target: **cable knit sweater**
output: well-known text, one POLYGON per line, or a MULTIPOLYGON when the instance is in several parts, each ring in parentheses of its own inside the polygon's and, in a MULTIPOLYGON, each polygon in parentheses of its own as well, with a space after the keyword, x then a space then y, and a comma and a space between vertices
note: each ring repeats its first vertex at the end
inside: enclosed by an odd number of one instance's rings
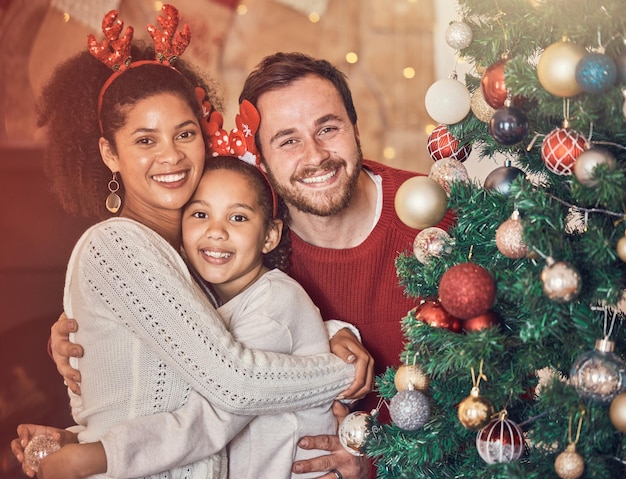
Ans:
MULTIPOLYGON (((64 310, 79 322, 79 328, 72 340, 85 346, 85 355, 73 363, 82 372, 81 396, 71 395, 72 414, 80 427, 79 440, 83 442, 97 441, 115 424, 140 416, 177 409, 187 402, 193 389, 208 399, 215 408, 244 415, 271 414, 326 404, 351 383, 354 369, 330 353, 305 358, 247 350, 233 340, 215 310, 196 285, 179 254, 162 238, 148 228, 130 219, 114 218, 93 226, 78 241, 69 262, 64 295, 64 310)), ((204 478, 219 477, 222 457, 214 457, 157 476, 163 478, 204 478)))

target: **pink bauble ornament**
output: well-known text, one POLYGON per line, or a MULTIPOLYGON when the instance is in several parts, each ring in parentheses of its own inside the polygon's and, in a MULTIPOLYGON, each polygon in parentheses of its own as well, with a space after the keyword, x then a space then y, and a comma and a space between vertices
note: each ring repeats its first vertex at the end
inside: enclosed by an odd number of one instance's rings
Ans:
POLYGON ((465 85, 456 79, 449 78, 447 79, 439 80, 432 84, 427 91, 425 97, 425 108, 430 117, 438 123, 445 124, 452 124, 457 123, 464 119, 470 111, 471 99, 468 89, 465 85))
POLYGON ((522 430, 516 423, 506 418, 506 414, 501 414, 501 417, 493 420, 477 433, 476 444, 477 450, 482 459, 489 464, 509 462, 519 459, 524 452, 525 442, 522 430))
POLYGON ((458 182, 467 183, 469 180, 469 175, 467 169, 463 163, 453 158, 444 158, 433 163, 428 176, 433 179, 443 187, 448 195, 450 192, 452 182, 458 182))
POLYGON ((430 227, 424 229, 417 234, 413 243, 413 248, 414 254, 418 261, 423 264, 428 264, 431 258, 436 257, 440 257, 451 251, 452 247, 451 248, 452 239, 446 231, 437 227, 430 227))
POLYGON ((589 143, 585 137, 580 133, 569 128, 556 128, 544 138, 542 143, 541 152, 542 159, 547 168, 554 173, 558 175, 571 175, 577 158, 589 147, 589 143))
POLYGON ((432 159, 436 161, 446 158, 453 158, 462 162, 466 160, 471 152, 471 146, 467 145, 460 147, 460 142, 448 132, 446 125, 440 124, 431 132, 428 138, 427 147, 429 153, 432 159))
POLYGON ((495 299, 496 291, 496 286, 492 276, 485 268, 474 263, 468 262, 454 265, 446 271, 441 278, 438 291, 440 304, 452 315, 462 319, 470 319, 485 313, 492 305, 495 299))
POLYGON ((434 180, 425 176, 416 176, 405 181, 397 190, 394 203, 396 212, 401 221, 409 227, 417 229, 423 229, 429 227, 434 226, 440 222, 446 214, 448 198, 444 189, 434 180))

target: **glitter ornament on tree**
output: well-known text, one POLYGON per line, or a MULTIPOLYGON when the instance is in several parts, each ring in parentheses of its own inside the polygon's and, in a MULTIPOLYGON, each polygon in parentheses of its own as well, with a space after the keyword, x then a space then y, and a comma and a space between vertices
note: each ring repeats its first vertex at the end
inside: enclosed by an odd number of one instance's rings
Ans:
POLYGON ((506 105, 497 109, 489 121, 489 133, 499 144, 510 146, 518 143, 528 134, 528 121, 526 116, 521 109, 504 104, 506 105))
POLYGON ((27 466, 34 471, 37 471, 41 460, 50 454, 59 450, 60 446, 58 442, 46 435, 37 435, 32 438, 24 449, 24 461, 27 466))
POLYGON ((465 118, 470 111, 471 99, 470 94, 466 86, 455 78, 449 78, 436 81, 428 89, 425 96, 425 108, 430 117, 438 123, 445 124, 454 124, 459 122, 465 118))
POLYGON ((443 187, 448 195, 450 192, 452 182, 461 182, 465 183, 469 181, 469 175, 467 169, 463 163, 453 158, 444 158, 435 162, 434 162, 430 169, 429 177, 433 179, 443 187))
POLYGON ((615 62, 607 55, 598 52, 585 55, 577 64, 575 74, 577 82, 584 92, 595 94, 604 92, 614 84, 617 78, 617 68, 615 62))
POLYGON ((420 391, 425 391, 428 389, 429 379, 419 366, 415 364, 406 364, 400 366, 396 372, 394 378, 394 384, 397 390, 400 391, 412 389, 420 391))
POLYGON ((612 168, 615 164, 615 158, 609 151, 604 148, 594 146, 582 152, 578 157, 574 165, 574 175, 579 182, 584 186, 592 188, 599 185, 600 180, 594 177, 594 168, 599 165, 605 165, 612 168))
POLYGON ((428 420, 430 416, 430 405, 427 396, 420 391, 408 389, 409 390, 400 391, 392 397, 389 407, 390 417, 394 424, 400 428, 409 431, 414 431, 422 427, 428 420))
POLYGON ((505 166, 498 167, 491 171, 486 177, 483 185, 485 189, 498 191, 500 194, 508 195, 511 184, 518 176, 525 176, 524 172, 520 169, 511 165, 511 160, 506 160, 505 166))
POLYGON ((582 353, 574 362, 570 371, 570 381, 582 399, 592 401, 598 404, 608 405, 617 395, 623 392, 626 385, 626 364, 618 355, 613 352, 615 343, 605 338, 596 340, 595 349, 582 353))
POLYGON ((589 146, 588 142, 584 136, 576 131, 566 127, 564 128, 556 128, 549 133, 543 140, 541 148, 541 155, 544 163, 549 170, 558 175, 571 175, 576 160, 589 146))
POLYGON ((557 262, 552 258, 548 257, 546 260, 546 265, 541 273, 541 278, 543 290, 546 296, 551 300, 558 303, 566 303, 575 299, 578 295, 581 289, 581 278, 580 274, 574 266, 567 262, 561 261, 557 262))
POLYGON ((439 257, 451 251, 452 249, 452 239, 446 231, 437 227, 430 227, 424 229, 417 234, 413 243, 413 248, 414 254, 418 261, 423 264, 428 264, 431 258, 435 257, 439 257))
POLYGON ((440 124, 431 132, 428 138, 427 147, 429 154, 434 161, 440 160, 444 158, 453 158, 461 162, 466 160, 471 152, 471 146, 467 145, 460 147, 459 141, 448 132, 446 125, 440 124))
POLYGON ((557 474, 561 479, 577 479, 581 477, 585 468, 584 460, 576 451, 575 444, 568 444, 567 450, 558 455, 555 461, 554 467, 557 474))
POLYGON ((346 416, 339 426, 338 435, 340 442, 346 451, 355 456, 361 456, 365 454, 362 449, 371 430, 371 423, 372 415, 362 411, 355 411, 346 416))
POLYGON ((496 231, 495 239, 498 250, 505 256, 511 259, 517 259, 525 257, 528 253, 528 248, 523 239, 523 225, 519 218, 519 211, 515 209, 510 218, 501 224, 496 231))
POLYGON ((458 416, 459 420, 464 427, 468 429, 477 430, 485 426, 491 419, 491 417, 494 413, 494 407, 492 402, 487 397, 481 396, 478 387, 473 387, 469 396, 464 399, 459 403, 458 410, 458 416))
POLYGON ((470 108, 474 115, 481 121, 485 123, 488 123, 496 110, 487 103, 483 95, 481 88, 477 88, 471 95, 470 108))
POLYGON ((434 180, 425 176, 415 176, 405 181, 397 190, 394 204, 397 215, 403 223, 412 228, 418 229, 422 229, 434 226, 440 222, 446 214, 448 197, 444 189, 434 180))
POLYGON ((432 327, 446 329, 459 334, 462 330, 461 319, 450 314, 438 301, 430 300, 422 300, 418 306, 412 310, 416 319, 425 323, 432 327))
POLYGON ((537 66, 537 74, 539 81, 545 90, 554 95, 560 97, 572 97, 577 95, 583 91, 576 79, 576 67, 578 63, 587 53, 585 48, 572 42, 567 39, 552 44, 545 49, 539 58, 537 66))
POLYGON ((456 50, 460 50, 466 48, 471 44, 473 37, 473 33, 470 26, 462 21, 455 21, 448 26, 445 33, 445 40, 448 45, 456 50))
POLYGON ((523 455, 525 444, 524 437, 521 429, 516 423, 508 419, 506 411, 501 411, 499 418, 493 420, 477 433, 476 444, 477 450, 482 459, 489 464, 509 462, 519 459, 523 455))
POLYGON ((622 392, 615 397, 611 402, 609 410, 609 415, 611 422, 616 429, 621 432, 626 433, 626 392, 622 392))
POLYGON ((463 319, 469 319, 485 313, 493 304, 496 292, 496 286, 492 276, 485 268, 474 263, 467 262, 454 265, 445 272, 440 279, 438 291, 440 304, 453 316, 463 319))

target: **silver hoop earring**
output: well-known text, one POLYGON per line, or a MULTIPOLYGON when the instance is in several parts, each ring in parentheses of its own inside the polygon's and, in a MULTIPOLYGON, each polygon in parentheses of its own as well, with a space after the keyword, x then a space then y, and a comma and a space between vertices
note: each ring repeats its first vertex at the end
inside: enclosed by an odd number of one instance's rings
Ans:
POLYGON ((117 213, 120 208, 122 203, 122 199, 117 193, 120 187, 119 183, 117 180, 117 175, 115 171, 112 178, 108 184, 108 188, 110 192, 106 199, 106 207, 109 212, 113 214, 117 213))

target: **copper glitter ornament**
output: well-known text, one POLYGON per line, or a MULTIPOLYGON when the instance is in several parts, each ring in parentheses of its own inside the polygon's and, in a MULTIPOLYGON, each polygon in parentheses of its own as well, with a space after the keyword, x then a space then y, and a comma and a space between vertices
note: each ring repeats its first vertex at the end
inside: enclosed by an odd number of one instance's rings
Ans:
POLYGON ((501 224, 496 231, 495 239, 498 250, 505 256, 512 259, 517 259, 525 257, 528 253, 528 248, 523 239, 523 225, 519 218, 519 213, 516 209, 509 219, 501 224))
POLYGON ((584 460, 576 451, 575 444, 571 443, 568 446, 566 450, 558 455, 555 461, 554 467, 557 474, 561 479, 577 479, 581 477, 585 468, 584 460))

